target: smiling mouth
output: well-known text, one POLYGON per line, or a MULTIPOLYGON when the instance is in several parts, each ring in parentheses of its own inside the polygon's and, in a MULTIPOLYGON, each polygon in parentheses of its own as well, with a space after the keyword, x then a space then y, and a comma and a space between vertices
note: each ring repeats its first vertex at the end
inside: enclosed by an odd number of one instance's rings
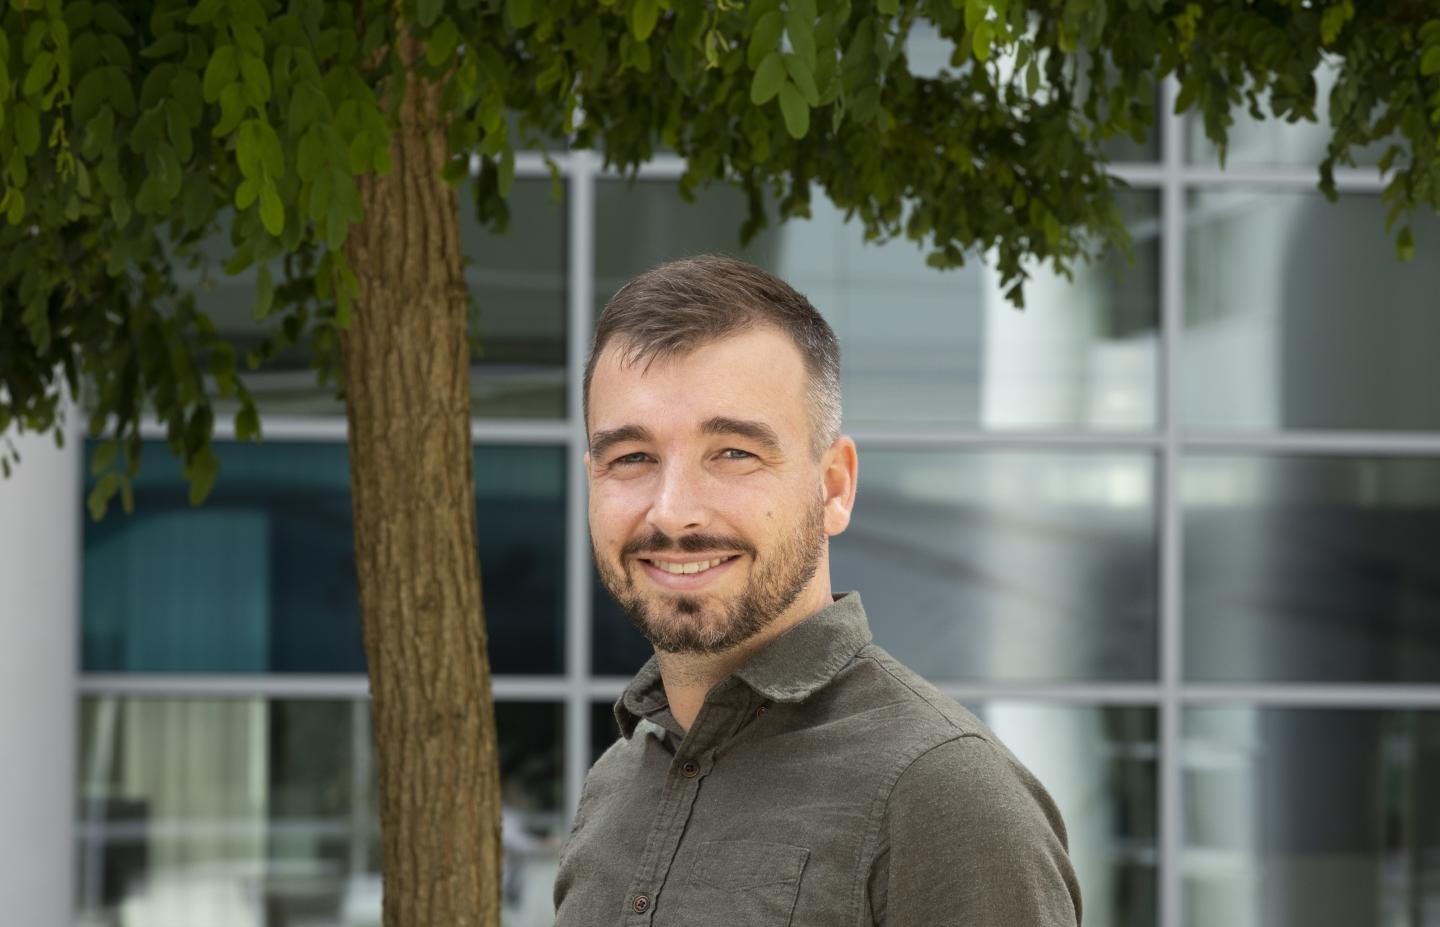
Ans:
POLYGON ((739 555, 728 555, 716 558, 684 562, 672 562, 645 558, 641 558, 646 564, 673 575, 685 575, 703 573, 733 559, 739 555))

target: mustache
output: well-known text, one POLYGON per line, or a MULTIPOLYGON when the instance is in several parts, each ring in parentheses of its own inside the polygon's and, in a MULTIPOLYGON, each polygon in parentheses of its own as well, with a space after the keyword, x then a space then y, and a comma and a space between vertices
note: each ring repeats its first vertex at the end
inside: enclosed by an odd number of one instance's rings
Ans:
POLYGON ((717 550, 732 550, 753 556, 757 553, 754 546, 738 538, 718 535, 690 534, 675 539, 658 530, 650 534, 633 538, 624 545, 620 552, 622 557, 635 556, 647 553, 675 552, 696 553, 717 550))

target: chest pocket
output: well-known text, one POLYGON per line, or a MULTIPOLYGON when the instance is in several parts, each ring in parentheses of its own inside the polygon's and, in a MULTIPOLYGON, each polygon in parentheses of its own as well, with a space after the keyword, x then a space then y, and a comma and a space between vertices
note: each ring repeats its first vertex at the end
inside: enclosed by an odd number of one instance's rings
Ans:
POLYGON ((790 924, 809 850, 800 846, 752 841, 716 841, 703 843, 699 849, 696 865, 678 907, 687 925, 698 927, 746 925, 750 927, 785 927, 790 924))

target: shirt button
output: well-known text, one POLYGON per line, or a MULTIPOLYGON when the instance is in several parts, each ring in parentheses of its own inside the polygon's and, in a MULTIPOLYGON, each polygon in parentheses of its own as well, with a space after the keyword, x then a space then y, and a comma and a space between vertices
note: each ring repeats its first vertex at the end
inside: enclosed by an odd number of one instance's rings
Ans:
POLYGON ((683 776, 688 779, 696 777, 700 771, 700 766, 693 761, 687 761, 682 765, 681 770, 683 776))
POLYGON ((632 904, 633 910, 637 913, 642 914, 649 910, 651 904, 651 900, 649 896, 645 894, 641 894, 634 897, 632 904))
POLYGON ((762 704, 755 709, 755 716, 757 719, 763 717, 769 710, 769 705, 762 704))

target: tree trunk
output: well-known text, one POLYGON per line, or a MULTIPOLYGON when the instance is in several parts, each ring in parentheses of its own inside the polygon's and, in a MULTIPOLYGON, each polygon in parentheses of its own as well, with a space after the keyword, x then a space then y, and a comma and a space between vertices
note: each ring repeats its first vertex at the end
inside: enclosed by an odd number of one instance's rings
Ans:
MULTIPOLYGON (((447 144, 438 89, 410 72, 390 149, 394 167, 388 175, 360 180, 366 218, 350 232, 344 251, 360 287, 343 345, 357 565, 378 760, 386 927, 494 927, 498 925, 501 866, 498 763, 476 543, 465 300, 456 195, 441 176, 447 144)), ((412 62, 417 49, 409 42, 401 52, 412 62)))

